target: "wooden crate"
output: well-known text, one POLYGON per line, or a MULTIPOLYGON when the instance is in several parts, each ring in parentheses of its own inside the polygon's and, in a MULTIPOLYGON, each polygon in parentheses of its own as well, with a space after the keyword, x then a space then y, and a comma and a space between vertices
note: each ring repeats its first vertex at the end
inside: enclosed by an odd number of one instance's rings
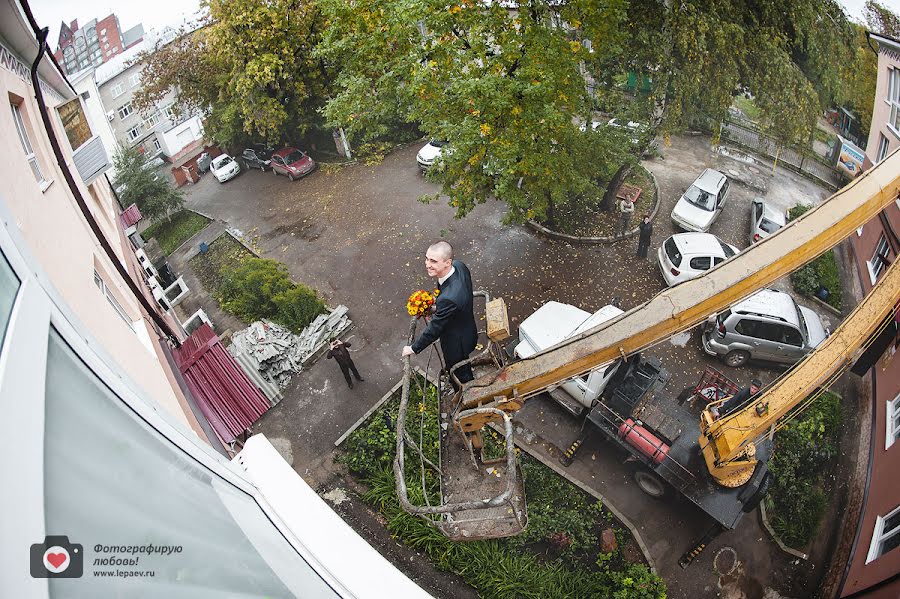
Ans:
POLYGON ((493 341, 497 342, 502 341, 510 336, 507 308, 505 302, 502 298, 496 298, 486 304, 487 335, 493 341))

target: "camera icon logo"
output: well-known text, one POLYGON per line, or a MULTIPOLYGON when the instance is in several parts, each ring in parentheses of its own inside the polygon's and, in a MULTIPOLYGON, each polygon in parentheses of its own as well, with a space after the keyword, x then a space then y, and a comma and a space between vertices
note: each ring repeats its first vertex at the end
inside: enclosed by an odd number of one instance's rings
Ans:
POLYGON ((30 552, 30 573, 33 578, 80 578, 83 573, 83 545, 70 543, 67 536, 46 536, 44 542, 31 545, 30 552))

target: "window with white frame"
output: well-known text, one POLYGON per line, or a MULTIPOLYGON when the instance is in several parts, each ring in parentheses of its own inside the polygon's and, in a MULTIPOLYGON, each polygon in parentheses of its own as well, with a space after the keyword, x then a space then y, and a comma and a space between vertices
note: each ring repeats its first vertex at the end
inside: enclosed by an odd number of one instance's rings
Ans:
POLYGON ((138 139, 141 133, 141 126, 142 125, 138 124, 127 131, 126 136, 129 142, 132 142, 138 139))
POLYGON ((139 85, 140 83, 140 79, 141 75, 139 72, 132 74, 129 78, 129 80, 131 87, 135 87, 139 85))
POLYGON ((890 247, 883 232, 880 236, 872 257, 867 263, 871 282, 874 285, 880 275, 885 269, 887 263, 887 259, 890 255, 890 247))
POLYGON ((891 401, 887 401, 886 412, 886 444, 885 449, 889 448, 891 445, 900 439, 900 394, 891 401))
POLYGON ((154 138, 152 142, 154 150, 158 152, 159 151, 161 151, 161 145, 158 139, 154 138))
POLYGON ((132 321, 121 305, 109 289, 105 281, 98 272, 94 269, 94 282, 95 284, 116 312, 129 327, 132 328, 132 321))
POLYGON ((133 107, 131 101, 122 106, 118 110, 118 115, 120 119, 125 119, 133 113, 133 107))
POLYGON ((888 125, 893 128, 895 132, 900 132, 900 69, 896 68, 891 68, 889 74, 887 92, 887 96, 885 100, 890 105, 890 113, 888 125))
POLYGON ((872 540, 866 562, 867 564, 875 560, 900 546, 900 505, 885 516, 879 516, 876 520, 873 532, 872 540))
POLYGON ((112 98, 116 98, 122 95, 125 91, 123 83, 117 83, 111 90, 112 98))
POLYGON ((166 118, 170 120, 174 120, 175 116, 173 105, 169 104, 171 105, 169 105, 162 109, 162 112, 166 118))
POLYGON ((144 121, 144 126, 149 129, 156 125, 160 120, 158 113, 154 113, 147 117, 144 121))
POLYGON ((889 148, 889 142, 884 134, 879 134, 880 138, 875 162, 877 163, 883 160, 887 156, 889 148))
POLYGON ((29 139, 22 114, 18 105, 10 103, 11 108, 17 131, 28 162, 32 170, 37 182, 42 184, 46 181, 43 176, 31 143, 29 139))

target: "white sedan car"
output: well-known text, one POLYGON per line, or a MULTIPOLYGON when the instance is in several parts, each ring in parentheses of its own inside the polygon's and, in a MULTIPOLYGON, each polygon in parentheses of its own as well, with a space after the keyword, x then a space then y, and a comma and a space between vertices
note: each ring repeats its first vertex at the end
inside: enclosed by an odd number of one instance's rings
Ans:
MULTIPOLYGON (((424 172, 428 170, 441 156, 444 149, 448 142, 440 140, 432 139, 419 151, 416 158, 420 169, 424 172)), ((446 151, 449 151, 449 147, 446 151)))
POLYGON ((240 166, 234 159, 227 154, 221 154, 212 160, 210 167, 211 172, 221 184, 235 177, 240 171, 240 166))
POLYGON ((658 249, 658 262, 667 286, 671 287, 677 284, 697 277, 738 253, 739 249, 724 242, 712 234, 704 233, 683 233, 670 236, 658 249))

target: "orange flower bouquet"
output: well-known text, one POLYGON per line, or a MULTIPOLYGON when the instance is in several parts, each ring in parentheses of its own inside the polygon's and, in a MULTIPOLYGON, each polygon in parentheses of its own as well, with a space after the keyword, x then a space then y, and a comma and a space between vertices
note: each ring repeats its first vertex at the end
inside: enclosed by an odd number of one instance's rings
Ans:
POLYGON ((419 318, 430 316, 433 312, 436 299, 439 294, 439 290, 435 289, 433 294, 423 290, 419 290, 413 293, 409 298, 406 305, 408 313, 412 316, 419 318))

